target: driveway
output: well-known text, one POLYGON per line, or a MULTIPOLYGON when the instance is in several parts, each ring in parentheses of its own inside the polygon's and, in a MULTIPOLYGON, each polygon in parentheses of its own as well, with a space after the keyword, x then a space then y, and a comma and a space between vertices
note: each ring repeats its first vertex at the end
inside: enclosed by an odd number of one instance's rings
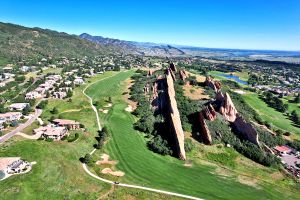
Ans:
POLYGON ((42 110, 40 109, 36 109, 35 112, 35 114, 23 124, 19 125, 17 128, 10 132, 4 135, 0 138, 0 143, 3 143, 4 142, 19 132, 20 132, 24 129, 29 126, 42 114, 42 110))

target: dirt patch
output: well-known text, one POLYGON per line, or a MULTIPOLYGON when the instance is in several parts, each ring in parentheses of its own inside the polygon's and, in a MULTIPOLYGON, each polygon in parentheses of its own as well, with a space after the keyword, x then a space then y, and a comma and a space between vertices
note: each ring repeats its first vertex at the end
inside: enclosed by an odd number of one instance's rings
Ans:
POLYGON ((110 162, 109 157, 109 155, 105 154, 102 154, 101 158, 102 160, 96 162, 97 165, 106 164, 114 165, 118 162, 116 161, 111 160, 110 162))
POLYGON ((109 168, 105 168, 101 170, 101 173, 106 174, 112 174, 110 175, 121 177, 125 175, 125 173, 121 171, 113 171, 113 170, 109 168))
POLYGON ((133 110, 132 106, 130 105, 128 105, 125 109, 125 111, 130 112, 134 111, 133 110))
POLYGON ((246 94, 246 92, 242 90, 234 90, 235 93, 242 94, 240 95, 246 94))
POLYGON ((131 112, 135 110, 137 107, 137 102, 135 102, 131 100, 130 99, 130 89, 133 84, 133 80, 131 79, 127 79, 125 82, 126 88, 124 94, 124 100, 132 107, 132 111, 131 112))
POLYGON ((187 97, 188 97, 193 100, 196 100, 209 99, 209 95, 204 94, 204 91, 206 91, 202 88, 197 86, 193 86, 189 84, 187 84, 183 86, 184 91, 184 95, 187 97))
POLYGON ((186 162, 184 164, 185 167, 192 167, 192 161, 190 160, 186 160, 186 162))
POLYGON ((259 188, 258 184, 258 180, 256 179, 245 176, 239 175, 237 178, 238 181, 243 184, 257 188, 259 188))
POLYGON ((106 109, 99 109, 99 111, 105 114, 109 113, 108 112, 108 110, 106 109))
POLYGON ((283 174, 280 172, 275 172, 270 175, 270 176, 272 179, 273 180, 283 180, 285 178, 283 174))
POLYGON ((198 82, 202 83, 205 82, 206 78, 206 77, 202 75, 198 75, 190 72, 186 72, 188 76, 195 76, 197 81, 198 82))
POLYGON ((103 107, 109 108, 107 107, 112 107, 112 105, 113 104, 109 103, 108 104, 103 107))

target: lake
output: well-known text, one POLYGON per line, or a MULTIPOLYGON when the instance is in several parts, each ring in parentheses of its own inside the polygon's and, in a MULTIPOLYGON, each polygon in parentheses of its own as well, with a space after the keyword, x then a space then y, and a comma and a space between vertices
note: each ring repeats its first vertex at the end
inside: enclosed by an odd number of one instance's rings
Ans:
POLYGON ((219 75, 228 79, 231 79, 243 85, 247 85, 248 84, 247 81, 245 81, 241 80, 238 76, 232 74, 228 74, 223 73, 219 74, 219 75))

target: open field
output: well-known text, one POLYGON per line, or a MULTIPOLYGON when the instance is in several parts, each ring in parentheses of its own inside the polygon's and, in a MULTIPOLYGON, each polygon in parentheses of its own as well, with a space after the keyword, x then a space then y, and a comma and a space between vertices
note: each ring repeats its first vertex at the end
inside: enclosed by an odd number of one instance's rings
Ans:
MULTIPOLYGON (((122 97, 122 89, 127 88, 122 83, 127 77, 128 79, 133 72, 121 72, 120 74, 93 85, 87 90, 87 94, 93 97, 94 102, 102 98, 106 98, 111 95, 109 92, 111 85, 120 87, 114 89, 113 105, 110 109, 109 114, 104 117, 101 115, 103 121, 108 127, 111 132, 110 139, 103 150, 95 152, 94 157, 98 161, 103 151, 110 155, 111 159, 118 161, 115 169, 125 172, 125 176, 118 179, 120 182, 135 184, 196 196, 207 199, 275 199, 288 198, 293 199, 293 194, 290 190, 293 183, 288 182, 284 184, 279 184, 278 191, 273 181, 269 178, 269 174, 275 170, 259 166, 258 168, 248 169, 248 168, 257 164, 241 156, 234 151, 228 154, 237 154, 230 157, 229 163, 235 162, 235 169, 249 173, 253 177, 249 180, 255 180, 256 187, 251 186, 245 183, 247 180, 241 178, 244 182, 236 180, 238 173, 234 172, 233 175, 228 177, 216 172, 218 168, 214 163, 215 157, 209 159, 203 162, 211 164, 203 164, 198 151, 192 153, 188 155, 192 166, 184 166, 185 162, 169 156, 162 156, 149 151, 146 146, 147 139, 139 132, 133 129, 133 123, 137 120, 129 113, 124 110, 127 106, 122 97), (263 181, 258 181, 255 179, 261 177, 266 178, 269 183, 263 181)), ((106 178, 113 178, 105 174, 106 178)), ((203 145, 204 150, 207 147, 203 145)))
POLYGON ((259 98, 258 94, 249 92, 247 93, 248 94, 242 95, 247 103, 254 109, 255 109, 258 114, 262 117, 262 119, 273 124, 276 127, 283 130, 288 131, 295 134, 292 137, 300 139, 300 129, 294 126, 293 123, 288 117, 277 111, 273 108, 269 107, 264 101, 259 98))

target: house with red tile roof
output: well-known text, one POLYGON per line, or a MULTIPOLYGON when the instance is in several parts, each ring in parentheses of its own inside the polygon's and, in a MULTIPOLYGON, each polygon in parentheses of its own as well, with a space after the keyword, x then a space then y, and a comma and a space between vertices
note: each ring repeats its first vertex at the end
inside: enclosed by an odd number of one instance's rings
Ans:
POLYGON ((76 121, 72 120, 64 119, 56 119, 52 121, 55 125, 62 127, 66 127, 69 130, 75 130, 80 129, 80 123, 76 121))

